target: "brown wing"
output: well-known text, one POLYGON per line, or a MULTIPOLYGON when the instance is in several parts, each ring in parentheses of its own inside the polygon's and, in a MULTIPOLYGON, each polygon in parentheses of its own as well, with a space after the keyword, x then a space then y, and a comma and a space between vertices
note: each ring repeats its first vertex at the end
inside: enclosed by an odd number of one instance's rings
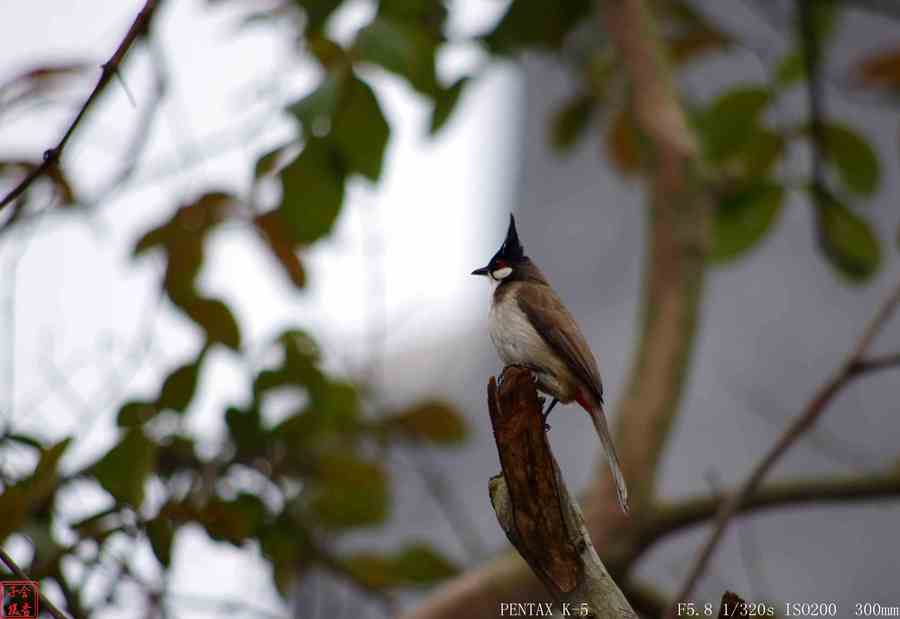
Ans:
POLYGON ((516 302, 538 332, 548 344, 553 349, 566 360, 575 373, 602 403, 603 399, 603 390, 600 376, 596 361, 585 338, 574 319, 551 288, 543 285, 521 286, 516 302))

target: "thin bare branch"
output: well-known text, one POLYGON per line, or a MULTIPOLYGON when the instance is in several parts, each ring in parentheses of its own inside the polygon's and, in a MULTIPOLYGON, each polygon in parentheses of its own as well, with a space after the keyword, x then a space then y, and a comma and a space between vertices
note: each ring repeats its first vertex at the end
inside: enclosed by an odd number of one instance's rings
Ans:
MULTIPOLYGON (((875 315, 866 327, 850 355, 843 363, 836 374, 821 387, 802 413, 796 417, 736 491, 722 501, 715 528, 700 552, 675 602, 682 601, 689 597, 705 571, 714 552, 724 535, 730 522, 744 504, 752 497, 763 480, 775 465, 784 455, 816 422, 839 393, 854 379, 866 375, 858 368, 875 338, 900 304, 900 284, 879 308, 875 315)), ((671 616, 675 616, 675 607, 672 607, 671 616)))
POLYGON ((123 60, 135 41, 147 32, 150 23, 158 5, 159 0, 146 0, 144 7, 140 11, 126 34, 109 60, 102 65, 101 74, 95 86, 56 146, 45 151, 40 165, 32 170, 29 174, 0 201, 0 212, 30 187, 32 183, 57 165, 64 149, 70 138, 88 111, 111 80, 116 75, 123 60))
MULTIPOLYGON (((738 511, 740 515, 804 505, 812 506, 842 503, 900 499, 900 474, 840 477, 830 479, 810 478, 801 478, 769 484, 757 490, 743 502, 738 511)), ((641 551, 671 535, 705 522, 717 515, 723 500, 722 494, 688 499, 669 505, 662 504, 642 529, 639 545, 641 551)))
POLYGON ((900 353, 871 357, 862 359, 853 367, 853 371, 857 373, 868 373, 900 367, 900 353))
MULTIPOLYGON (((0 562, 1 560, 13 575, 22 580, 32 580, 14 561, 1 546, 0 549, 0 562)), ((70 619, 41 593, 39 589, 36 591, 40 601, 40 606, 52 615, 57 619, 70 619)))

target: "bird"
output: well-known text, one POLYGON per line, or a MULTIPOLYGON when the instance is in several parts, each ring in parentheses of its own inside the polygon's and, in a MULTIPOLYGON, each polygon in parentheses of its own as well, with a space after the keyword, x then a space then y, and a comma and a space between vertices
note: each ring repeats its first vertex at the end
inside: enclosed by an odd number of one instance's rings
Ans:
POLYGON ((626 515, 629 509, 627 487, 608 427, 603 406, 603 387, 597 362, 579 326, 539 268, 525 253, 517 232, 515 219, 511 213, 506 237, 500 248, 485 266, 472 271, 472 275, 488 277, 493 289, 489 315, 490 337, 503 364, 524 366, 533 372, 538 390, 550 396, 552 400, 543 415, 545 421, 558 402, 565 404, 575 401, 588 413, 598 434, 615 482, 619 506, 626 515))

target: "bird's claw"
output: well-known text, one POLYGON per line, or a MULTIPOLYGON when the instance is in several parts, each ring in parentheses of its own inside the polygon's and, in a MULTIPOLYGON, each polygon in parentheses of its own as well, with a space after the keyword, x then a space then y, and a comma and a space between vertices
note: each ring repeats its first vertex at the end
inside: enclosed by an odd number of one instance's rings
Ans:
POLYGON ((545 432, 549 432, 551 430, 551 426, 547 423, 545 422, 543 425, 544 430, 545 432))

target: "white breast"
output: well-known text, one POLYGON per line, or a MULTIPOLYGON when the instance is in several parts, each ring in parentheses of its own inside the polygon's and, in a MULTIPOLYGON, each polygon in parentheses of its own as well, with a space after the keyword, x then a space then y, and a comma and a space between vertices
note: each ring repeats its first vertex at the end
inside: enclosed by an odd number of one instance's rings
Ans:
POLYGON ((515 300, 515 290, 510 290, 499 303, 492 303, 489 316, 489 329, 491 339, 502 361, 507 365, 522 365, 530 367, 537 372, 541 389, 556 396, 562 391, 559 378, 568 372, 561 360, 553 353, 539 333, 534 328, 515 300))

